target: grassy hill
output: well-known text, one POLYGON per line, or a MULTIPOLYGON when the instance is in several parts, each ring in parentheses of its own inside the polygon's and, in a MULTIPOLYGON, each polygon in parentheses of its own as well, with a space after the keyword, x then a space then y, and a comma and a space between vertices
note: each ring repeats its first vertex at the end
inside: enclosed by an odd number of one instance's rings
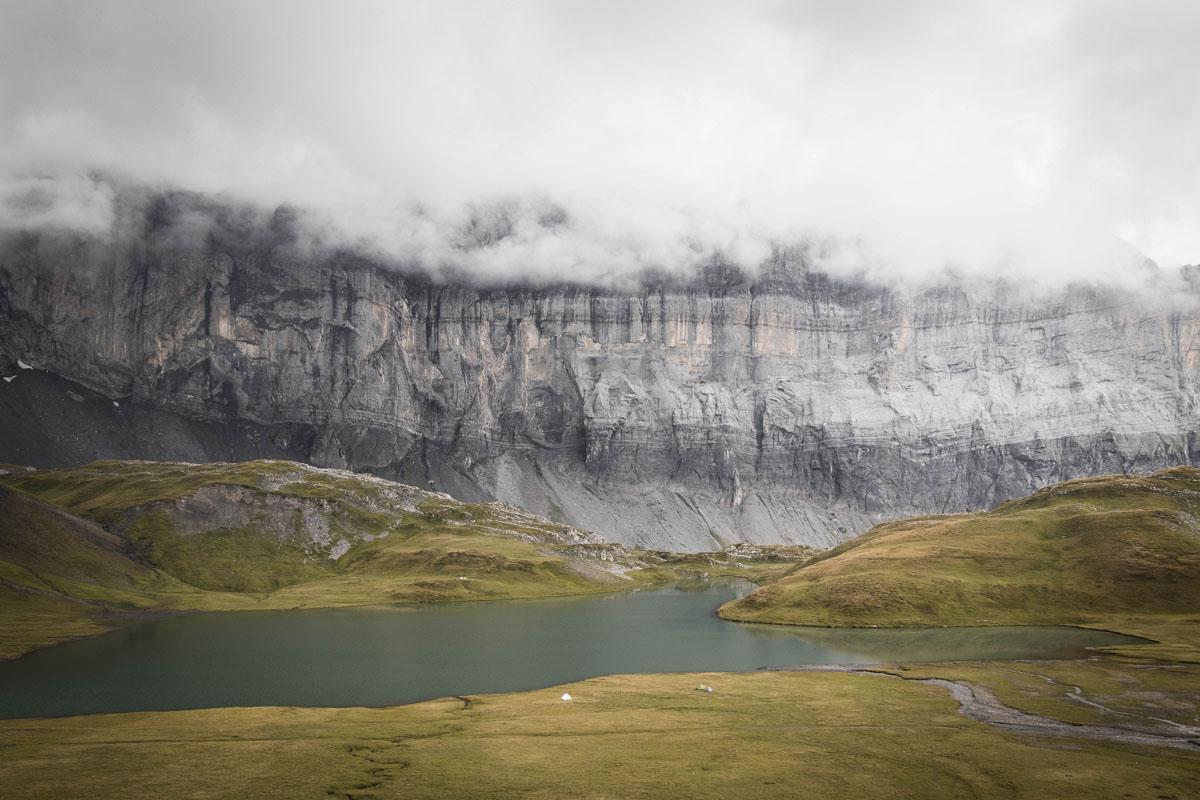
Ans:
POLYGON ((724 618, 746 621, 837 626, 958 625, 1014 623, 1089 623, 1126 615, 1196 615, 1200 607, 1200 470, 1180 466, 1145 477, 1111 476, 1064 482, 984 513, 913 518, 879 525, 861 536, 812 559, 746 597, 721 607, 724 618))
POLYGON ((139 612, 266 609, 526 598, 632 589, 655 583, 733 574, 760 580, 777 576, 811 553, 803 548, 741 545, 723 553, 679 554, 628 550, 589 533, 497 503, 461 503, 445 495, 365 475, 281 461, 199 464, 103 460, 70 470, 38 470, 0 465, 0 659, 66 638, 100 633, 139 612))
POLYGON ((202 465, 108 460, 69 470, 46 470, 11 474, 0 481, 122 536, 129 557, 155 567, 189 585, 209 591, 265 594, 350 573, 365 576, 387 574, 391 584, 360 589, 363 599, 450 599, 478 594, 504 596, 578 590, 594 583, 620 583, 622 568, 634 565, 622 548, 604 543, 593 535, 498 504, 464 504, 442 495, 368 476, 278 461, 202 465), (455 581, 434 586, 430 583, 448 575, 455 581))
POLYGON ((95 525, 54 508, 23 493, 0 487, 0 634, 0 657, 13 655, 66 638, 98 634, 110 628, 114 615, 155 607, 157 594, 184 591, 183 585, 148 565, 129 559, 121 538, 95 525))
POLYGON ((590 534, 498 504, 463 504, 443 495, 367 476, 276 461, 200 465, 108 460, 69 470, 3 469, 0 479, 0 583, 0 657, 9 657, 64 638, 101 632, 133 612, 257 609, 534 597, 636 588, 671 573, 656 558, 635 554, 590 534))

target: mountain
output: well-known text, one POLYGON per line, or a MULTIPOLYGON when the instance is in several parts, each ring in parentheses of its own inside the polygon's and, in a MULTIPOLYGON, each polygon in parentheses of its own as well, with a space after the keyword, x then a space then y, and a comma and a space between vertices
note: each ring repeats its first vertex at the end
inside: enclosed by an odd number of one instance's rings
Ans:
POLYGON ((484 285, 466 280, 437 280, 354 249, 325 244, 287 207, 267 214, 202 195, 147 191, 123 201, 110 236, 9 231, 0 242, 0 460, 56 468, 111 457, 198 461, 280 458, 372 473, 476 501, 497 499, 627 544, 673 550, 715 550, 737 541, 833 545, 896 515, 980 510, 1065 478, 1196 463, 1199 318, 1189 299, 1169 308, 1114 290, 1078 287, 1039 297, 1010 286, 971 291, 957 284, 902 288, 832 278, 813 269, 807 249, 781 249, 752 276, 714 259, 690 277, 650 276, 635 287, 484 285))
POLYGON ((1119 615, 1200 614, 1200 470, 1181 466, 1143 477, 1109 476, 1064 482, 1002 505, 988 513, 915 518, 882 524, 852 541, 817 556, 776 581, 722 607, 721 615, 734 620, 816 625, 855 626, 1093 623, 1119 615))

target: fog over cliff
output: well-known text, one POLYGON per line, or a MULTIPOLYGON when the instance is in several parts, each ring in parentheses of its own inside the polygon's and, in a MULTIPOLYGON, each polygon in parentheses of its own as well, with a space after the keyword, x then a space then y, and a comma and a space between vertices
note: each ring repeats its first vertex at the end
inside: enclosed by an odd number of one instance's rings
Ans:
POLYGON ((0 226, 112 231, 121 182, 222 194, 270 211, 283 203, 299 209, 310 239, 367 249, 383 261, 490 281, 578 281, 620 286, 648 271, 690 271, 714 254, 753 271, 781 244, 807 243, 817 266, 836 275, 923 283, 946 273, 1058 285, 1072 281, 1141 282, 1141 253, 1168 269, 1200 259, 1200 59, 1200 9, 1186 2, 679 2, 329 3, 10 2, 0 2, 0 226))
MULTIPOLYGON (((52 466, 116 457, 203 461, 274 457, 371 472, 471 500, 499 499, 630 544, 677 550, 719 549, 734 541, 788 541, 830 546, 889 516, 986 508, 1065 478, 1200 463, 1200 321, 1194 268, 1175 272, 1177 298, 1085 284, 1032 292, 1015 283, 969 286, 958 280, 896 286, 830 275, 816 266, 813 246, 778 247, 753 271, 711 256, 687 274, 649 273, 628 287, 581 283, 568 271, 557 281, 494 284, 441 277, 314 240, 302 214, 283 206, 269 212, 202 194, 128 187, 114 194, 117 228, 88 234, 49 227, 0 233, 0 462, 52 466)), ((481 223, 461 250, 478 252, 489 228, 481 223)))

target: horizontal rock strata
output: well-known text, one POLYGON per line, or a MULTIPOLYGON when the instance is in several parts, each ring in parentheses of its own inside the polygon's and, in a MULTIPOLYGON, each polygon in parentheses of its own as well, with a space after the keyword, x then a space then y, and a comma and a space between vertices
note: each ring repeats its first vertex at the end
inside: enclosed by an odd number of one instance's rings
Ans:
POLYGON ((53 466, 113 455, 184 460, 276 455, 379 474, 471 500, 498 499, 599 533, 612 540, 662 549, 713 550, 735 541, 833 544, 886 516, 983 508, 1065 478, 1194 462, 1200 321, 1194 309, 1164 308, 1112 291, 1073 288, 1048 299, 995 290, 981 296, 951 285, 905 290, 829 278, 810 269, 803 251, 781 251, 753 277, 714 262, 688 280, 650 280, 630 290, 568 286, 489 288, 391 269, 357 253, 300 247, 284 212, 248 223, 202 198, 185 194, 152 202, 135 221, 104 239, 45 233, 8 234, 0 247, 0 364, 11 381, 0 382, 0 461, 53 466), (181 235, 185 219, 204 212, 204 235, 181 235))

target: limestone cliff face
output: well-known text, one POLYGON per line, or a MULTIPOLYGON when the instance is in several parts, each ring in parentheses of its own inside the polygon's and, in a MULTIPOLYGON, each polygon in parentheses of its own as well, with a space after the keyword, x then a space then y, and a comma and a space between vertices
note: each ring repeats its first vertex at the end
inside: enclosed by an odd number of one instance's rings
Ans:
POLYGON ((952 286, 910 292, 832 280, 808 269, 802 253, 780 253, 753 279, 716 264, 690 280, 649 283, 630 291, 571 286, 495 288, 436 283, 350 253, 300 251, 283 215, 243 227, 220 220, 202 236, 180 237, 177 226, 156 221, 152 207, 141 226, 104 241, 59 235, 11 234, 0 249, 0 363, 15 380, 0 384, 0 460, 40 464, 114 455, 201 460, 229 454, 294 456, 318 465, 363 470, 448 492, 462 499, 497 499, 598 532, 614 541, 672 549, 715 549, 734 540, 832 544, 885 516, 985 508, 1063 478, 1195 462, 1200 352, 1200 315, 1145 306, 1113 292, 1076 290, 1043 300, 973 296, 952 286), (69 403, 45 372, 83 385, 69 403), (46 415, 65 402, 57 423, 46 415), (38 371, 15 369, 18 358, 38 371))

